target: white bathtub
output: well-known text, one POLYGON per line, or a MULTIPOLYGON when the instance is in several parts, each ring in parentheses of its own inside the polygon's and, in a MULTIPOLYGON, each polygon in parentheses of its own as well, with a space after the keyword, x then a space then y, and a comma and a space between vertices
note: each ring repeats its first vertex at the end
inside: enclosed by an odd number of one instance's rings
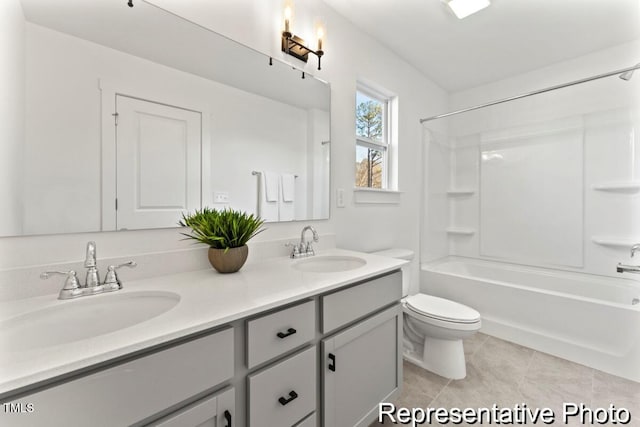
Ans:
POLYGON ((604 371, 609 373, 640 382, 640 283, 630 278, 614 278, 457 257, 450 257, 421 266, 421 291, 457 301, 477 309, 482 315, 482 332, 604 371))

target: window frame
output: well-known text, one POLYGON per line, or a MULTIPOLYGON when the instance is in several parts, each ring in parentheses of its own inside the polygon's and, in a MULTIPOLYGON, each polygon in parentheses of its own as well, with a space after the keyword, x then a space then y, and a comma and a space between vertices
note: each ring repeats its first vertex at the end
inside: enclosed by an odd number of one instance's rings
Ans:
MULTIPOLYGON (((391 114, 391 105, 393 98, 369 87, 359 83, 356 88, 356 94, 355 98, 357 101, 358 93, 360 93, 371 99, 380 103, 383 107, 382 115, 383 117, 382 127, 383 125, 382 141, 377 141, 367 137, 357 135, 357 129, 354 125, 355 148, 361 147, 378 150, 382 153, 382 169, 381 188, 365 186, 358 186, 355 181, 353 186, 357 189, 389 190, 389 176, 391 140, 391 125, 392 121, 391 114)), ((355 105, 356 109, 358 105, 356 101, 355 105)), ((355 114, 353 118, 357 120, 355 114)))

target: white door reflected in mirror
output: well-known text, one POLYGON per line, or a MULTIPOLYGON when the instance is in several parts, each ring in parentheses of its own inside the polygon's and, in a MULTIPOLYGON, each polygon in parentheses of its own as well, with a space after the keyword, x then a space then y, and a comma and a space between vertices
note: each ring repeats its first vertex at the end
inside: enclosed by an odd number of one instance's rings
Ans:
POLYGON ((195 210, 201 206, 201 154, 201 114, 187 109, 173 107, 139 99, 118 95, 116 101, 118 119, 116 129, 117 151, 117 186, 116 229, 134 229, 174 227, 180 219, 183 212, 195 210))

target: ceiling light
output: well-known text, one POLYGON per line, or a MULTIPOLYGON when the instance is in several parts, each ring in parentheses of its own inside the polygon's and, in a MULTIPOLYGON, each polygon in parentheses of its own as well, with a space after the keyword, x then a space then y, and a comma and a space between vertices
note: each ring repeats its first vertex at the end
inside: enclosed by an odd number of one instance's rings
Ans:
POLYGON ((460 19, 462 19, 487 7, 491 4, 489 0, 449 0, 447 3, 456 16, 460 19))

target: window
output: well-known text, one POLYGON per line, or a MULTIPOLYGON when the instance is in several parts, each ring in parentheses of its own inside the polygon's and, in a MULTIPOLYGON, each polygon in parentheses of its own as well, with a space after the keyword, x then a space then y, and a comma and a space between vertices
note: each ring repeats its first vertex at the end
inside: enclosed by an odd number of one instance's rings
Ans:
POLYGON ((383 189, 388 189, 389 142, 390 138, 389 123, 390 99, 368 89, 358 88, 356 95, 356 112, 355 123, 356 145, 355 187, 383 189))

